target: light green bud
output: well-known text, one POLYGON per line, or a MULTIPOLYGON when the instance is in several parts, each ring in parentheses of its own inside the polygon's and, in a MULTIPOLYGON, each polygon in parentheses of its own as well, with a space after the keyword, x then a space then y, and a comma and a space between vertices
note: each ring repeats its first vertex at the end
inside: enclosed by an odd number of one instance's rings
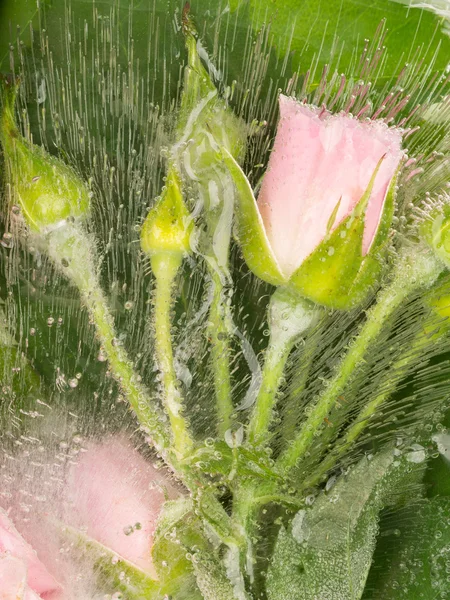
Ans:
POLYGON ((19 85, 4 77, 0 82, 2 98, 2 110, 0 124, 0 140, 3 150, 8 181, 11 186, 13 202, 20 206, 29 227, 36 232, 44 233, 52 229, 62 221, 87 215, 90 203, 88 190, 84 183, 74 170, 57 158, 47 153, 42 147, 34 145, 21 135, 15 122, 14 109, 18 86, 19 85))
POLYGON ((154 207, 148 213, 141 230, 141 249, 150 256, 153 270, 159 271, 158 264, 162 270, 169 259, 174 266, 181 264, 183 256, 191 252, 191 237, 194 226, 192 218, 183 200, 181 189, 181 181, 174 167, 170 165, 165 186, 161 196, 154 207))

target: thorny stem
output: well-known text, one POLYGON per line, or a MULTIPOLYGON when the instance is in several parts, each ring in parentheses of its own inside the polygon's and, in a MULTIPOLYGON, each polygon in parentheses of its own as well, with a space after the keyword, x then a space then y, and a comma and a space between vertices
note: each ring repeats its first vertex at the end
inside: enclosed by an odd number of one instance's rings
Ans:
POLYGON ((280 470, 287 471, 295 466, 309 449, 315 437, 320 430, 325 419, 333 407, 338 397, 355 374, 360 363, 362 363, 371 343, 377 338, 388 319, 411 292, 416 288, 431 284, 440 273, 441 268, 431 256, 424 250, 413 255, 400 256, 390 284, 380 292, 377 302, 368 312, 366 321, 339 366, 334 376, 328 383, 326 388, 309 414, 298 435, 277 461, 280 470))
POLYGON ((157 364, 161 375, 161 381, 163 393, 163 403, 169 417, 173 439, 173 448, 178 457, 182 459, 192 447, 193 443, 183 413, 183 408, 175 370, 171 334, 171 319, 170 315, 172 306, 172 290, 174 279, 182 259, 169 254, 161 258, 152 257, 152 267, 155 275, 154 316, 155 342, 155 352, 157 364), (159 263, 157 268, 154 263, 157 259, 159 263))
POLYGON ((210 268, 212 295, 212 300, 209 315, 209 338, 211 342, 212 354, 212 362, 218 417, 218 434, 222 438, 231 425, 231 416, 234 409, 232 401, 232 393, 230 371, 229 327, 227 321, 227 307, 224 300, 224 286, 220 274, 214 268, 210 268))

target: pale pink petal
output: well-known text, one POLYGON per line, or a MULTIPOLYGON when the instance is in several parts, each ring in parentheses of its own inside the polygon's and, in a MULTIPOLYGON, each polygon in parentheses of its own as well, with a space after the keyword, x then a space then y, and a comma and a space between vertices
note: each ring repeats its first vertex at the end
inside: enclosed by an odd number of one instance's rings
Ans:
POLYGON ((100 542, 123 557, 145 570, 153 572, 151 553, 152 541, 157 519, 165 498, 162 484, 165 478, 127 442, 123 439, 112 438, 100 444, 90 444, 69 475, 67 495, 73 510, 74 525, 83 528, 89 536, 100 542))
POLYGON ((351 213, 365 191, 380 159, 384 157, 377 175, 367 210, 362 252, 366 253, 370 247, 377 229, 388 187, 403 156, 401 148, 401 130, 387 127, 382 121, 360 121, 346 114, 331 115, 328 111, 309 106, 280 95, 280 120, 273 149, 258 199, 258 204, 272 249, 285 275, 290 276, 325 237, 329 220, 336 206, 340 202, 332 230, 351 213))
POLYGON ((0 509, 0 554, 6 553, 21 560, 25 564, 30 588, 39 594, 52 592, 59 589, 58 583, 39 559, 35 551, 23 538, 16 529, 13 524, 4 511, 0 509))
POLYGON ((42 598, 32 590, 27 584, 27 568, 25 562, 9 555, 0 556, 0 600, 38 600, 42 598))

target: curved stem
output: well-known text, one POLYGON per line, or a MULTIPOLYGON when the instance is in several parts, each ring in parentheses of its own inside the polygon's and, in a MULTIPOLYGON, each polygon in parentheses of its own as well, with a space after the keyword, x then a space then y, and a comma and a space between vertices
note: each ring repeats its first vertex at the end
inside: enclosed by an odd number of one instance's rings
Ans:
POLYGON ((309 449, 322 425, 337 399, 354 375, 358 368, 358 364, 363 362, 367 351, 371 343, 377 338, 388 319, 410 293, 416 288, 432 283, 441 270, 434 259, 423 250, 423 254, 418 253, 413 255, 400 257, 393 275, 391 283, 380 292, 376 304, 367 312, 367 319, 346 355, 340 364, 335 375, 331 380, 306 419, 297 437, 285 452, 278 458, 278 466, 283 470, 288 470, 294 467, 309 449))
POLYGON ((137 376, 132 367, 126 352, 118 343, 115 332, 113 321, 105 298, 97 282, 91 287, 80 290, 83 301, 96 328, 98 337, 101 344, 101 353, 106 355, 113 375, 130 403, 140 423, 152 435, 157 446, 162 449, 168 445, 168 440, 161 430, 161 423, 156 412, 151 406, 147 391, 140 383, 137 376))
POLYGON ((183 409, 174 366, 171 332, 172 289, 175 276, 181 261, 170 255, 158 259, 158 269, 154 264, 156 258, 152 258, 152 267, 155 275, 154 316, 155 340, 155 351, 157 364, 161 374, 161 380, 163 395, 163 403, 169 417, 173 439, 173 448, 180 459, 191 449, 193 443, 183 416, 183 409))
POLYGON ((213 267, 209 268, 211 279, 212 297, 212 301, 209 313, 208 336, 211 342, 214 385, 217 404, 218 424, 218 433, 222 438, 231 425, 231 416, 234 409, 232 401, 232 394, 230 370, 229 328, 227 324, 227 307, 224 301, 224 286, 220 274, 213 267))
POLYGON ((79 289, 82 301, 88 310, 90 319, 94 323, 101 346, 101 354, 102 360, 108 360, 113 375, 136 415, 140 424, 150 435, 156 449, 161 453, 169 447, 169 439, 158 410, 152 403, 147 391, 140 382, 125 351, 118 343, 116 336, 113 319, 96 274, 91 247, 91 242, 80 226, 67 224, 65 226, 55 230, 47 235, 45 239, 46 250, 54 262, 79 289))
POLYGON ((278 288, 272 296, 269 308, 269 316, 270 338, 266 352, 261 385, 252 414, 248 428, 248 442, 253 445, 257 445, 268 442, 269 430, 272 420, 275 407, 277 394, 288 357, 293 346, 301 335, 310 327, 317 317, 317 310, 304 300, 283 288, 278 288))

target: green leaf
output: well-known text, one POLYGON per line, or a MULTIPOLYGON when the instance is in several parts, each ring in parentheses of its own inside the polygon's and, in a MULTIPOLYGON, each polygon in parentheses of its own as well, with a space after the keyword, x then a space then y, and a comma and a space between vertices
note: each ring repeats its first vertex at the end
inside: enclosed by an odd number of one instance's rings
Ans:
POLYGON ((267 579, 267 592, 269 600, 306 600, 330 598, 334 600, 358 600, 362 595, 370 566, 378 532, 379 511, 386 505, 398 500, 398 492, 405 489, 405 480, 417 472, 417 467, 404 459, 399 460, 390 449, 369 460, 365 458, 346 476, 341 478, 329 493, 322 492, 312 507, 298 512, 289 529, 281 528, 267 579))
POLYGON ((59 528, 62 536, 73 542, 72 548, 75 559, 81 562, 88 560, 98 578, 98 583, 102 591, 110 590, 115 592, 119 591, 125 594, 128 600, 138 600, 144 597, 150 600, 162 600, 164 593, 160 591, 159 582, 155 581, 150 574, 133 564, 102 544, 88 536, 80 530, 62 524, 59 528))
POLYGON ((448 458, 444 458, 442 455, 429 461, 428 468, 425 478, 425 481, 427 485, 427 497, 442 496, 450 497, 450 465, 448 458))
POLYGON ((199 448, 189 459, 189 464, 195 467, 201 468, 201 471, 212 476, 222 475, 228 478, 234 472, 237 476, 246 477, 251 476, 265 482, 282 480, 282 476, 274 470, 267 456, 243 447, 239 447, 232 450, 226 442, 217 441, 212 447, 199 448))
MULTIPOLYGON (((161 588, 167 595, 175 600, 232 600, 235 596, 232 583, 227 578, 223 566, 212 545, 208 543, 204 536, 200 522, 193 510, 193 505, 191 499, 181 498, 175 501, 166 502, 160 517, 157 529, 152 553, 161 583, 161 588)), ((200 513, 204 507, 208 496, 205 491, 205 501, 200 508, 200 513)), ((209 506, 209 514, 213 509, 209 506)))
MULTIPOLYGON (((433 12, 433 3, 417 3, 420 7, 427 6, 428 10, 411 7, 412 2, 399 0, 369 0, 365 2, 358 0, 331 0, 325 3, 314 0, 285 0, 281 2, 274 0, 249 0, 248 4, 250 17, 254 30, 258 31, 264 24, 270 24, 273 43, 280 58, 285 58, 288 52, 295 70, 301 64, 301 71, 305 72, 312 66, 311 80, 316 82, 321 76, 324 65, 330 62, 331 55, 339 55, 339 71, 350 75, 355 64, 355 48, 357 57, 362 51, 365 39, 373 40, 379 23, 385 19, 386 35, 382 43, 387 49, 382 77, 378 78, 378 82, 384 82, 396 76, 403 65, 410 60, 416 49, 422 45, 425 60, 430 62, 436 50, 440 49, 435 66, 441 70, 446 68, 450 51, 450 41, 445 32, 446 20, 437 15, 437 9, 433 12)), ((245 0, 239 3, 240 14, 247 3, 245 0)))
POLYGON ((152 548, 152 555, 160 580, 162 589, 168 594, 173 595, 176 600, 203 600, 197 586, 192 563, 187 557, 189 544, 195 546, 195 536, 190 530, 193 519, 193 509, 191 500, 186 498, 166 502, 160 514, 152 548))
POLYGON ((450 497, 436 497, 422 503, 414 511, 410 509, 395 514, 396 536, 390 536, 389 560, 383 566, 376 589, 368 589, 367 597, 371 600, 405 600, 422 600, 447 598, 449 589, 450 545, 450 497))

